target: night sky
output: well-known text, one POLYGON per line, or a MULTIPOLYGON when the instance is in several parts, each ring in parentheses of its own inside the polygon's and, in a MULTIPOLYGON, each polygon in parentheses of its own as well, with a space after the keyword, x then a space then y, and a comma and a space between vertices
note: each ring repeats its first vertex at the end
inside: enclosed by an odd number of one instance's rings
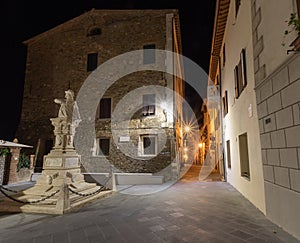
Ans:
MULTIPOLYGON (((147 1, 135 0, 109 0, 105 1, 97 0, 68 1, 68 4, 61 0, 43 1, 32 1, 2 0, 0 3, 1 15, 0 13, 1 47, 1 94, 0 139, 9 140, 13 139, 19 121, 21 109, 25 73, 26 55, 26 48, 22 42, 86 12, 93 8, 98 9, 172 9, 179 9, 183 50, 183 54, 191 59, 198 64, 207 72, 209 63, 214 14, 215 10, 215 0, 207 0, 201 2, 201 8, 197 7, 195 2, 179 0, 174 1, 158 0, 147 1)), ((187 95, 192 104, 199 102, 192 89, 187 89, 187 95)))

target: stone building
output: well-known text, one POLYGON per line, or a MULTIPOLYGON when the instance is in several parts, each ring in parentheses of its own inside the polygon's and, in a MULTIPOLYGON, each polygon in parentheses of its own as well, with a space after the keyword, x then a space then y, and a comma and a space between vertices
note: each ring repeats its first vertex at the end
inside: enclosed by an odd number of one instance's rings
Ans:
POLYGON ((176 73, 177 77, 162 72, 148 70, 131 73, 121 78, 108 88, 99 102, 95 117, 96 134, 94 140, 93 146, 87 149, 87 153, 82 162, 87 172, 102 172, 108 169, 107 160, 122 172, 145 172, 154 173, 170 167, 165 174, 169 178, 176 175, 178 168, 177 164, 181 148, 182 104, 175 92, 183 96, 184 88, 182 78, 182 67, 180 62, 181 42, 179 20, 179 14, 177 10, 92 10, 28 40, 24 42, 27 47, 27 57, 25 81, 21 119, 16 135, 20 141, 32 144, 37 152, 37 167, 42 167, 42 156, 48 153, 53 143, 53 129, 49 119, 57 116, 58 106, 53 103, 54 98, 64 97, 64 92, 70 88, 77 95, 84 82, 89 76, 97 71, 97 67, 114 57, 130 51, 143 50, 143 65, 154 65, 158 58, 156 49, 171 51, 178 54, 172 54, 171 59, 164 62, 176 73), (146 85, 158 85, 169 88, 175 93, 162 95, 144 92, 135 98, 142 108, 136 112, 130 119, 129 125, 130 134, 124 135, 120 132, 117 143, 112 140, 111 119, 114 111, 118 104, 125 95, 146 85), (134 157, 119 150, 119 146, 130 142, 135 145, 134 157), (168 102, 168 115, 162 104, 165 98, 168 102), (167 137, 161 145, 163 136, 167 137))
POLYGON ((279 0, 275 1, 255 0, 248 1, 238 0, 218 0, 216 7, 216 13, 211 54, 209 75, 214 84, 220 86, 222 106, 219 112, 222 118, 222 131, 223 135, 218 142, 220 147, 224 150, 225 160, 226 180, 236 188, 269 218, 290 233, 300 239, 299 227, 300 223, 299 205, 300 201, 300 139, 299 97, 300 83, 300 65, 299 46, 295 45, 300 36, 288 23, 292 13, 299 18, 300 12, 300 0, 279 0), (289 35, 285 34, 288 29, 289 35))

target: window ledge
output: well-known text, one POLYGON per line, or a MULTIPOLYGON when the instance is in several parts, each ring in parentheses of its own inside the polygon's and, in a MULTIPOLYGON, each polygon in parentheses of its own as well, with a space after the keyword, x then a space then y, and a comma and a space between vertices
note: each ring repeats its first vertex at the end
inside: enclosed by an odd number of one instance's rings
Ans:
POLYGON ((242 175, 241 176, 241 177, 250 182, 250 176, 242 175))
POLYGON ((102 121, 110 121, 112 119, 110 118, 97 118, 97 120, 102 121))
POLYGON ((152 155, 140 155, 137 157, 143 158, 156 157, 157 155, 158 154, 154 154, 152 155))

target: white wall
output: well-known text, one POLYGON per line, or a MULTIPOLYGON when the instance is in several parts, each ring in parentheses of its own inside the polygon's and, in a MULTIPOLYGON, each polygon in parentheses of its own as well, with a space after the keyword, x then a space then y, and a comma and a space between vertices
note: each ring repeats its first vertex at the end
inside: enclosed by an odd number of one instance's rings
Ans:
MULTIPOLYGON (((226 65, 222 69, 221 73, 222 79, 222 97, 227 89, 228 93, 228 112, 223 121, 224 133, 225 135, 224 146, 226 146, 226 141, 230 138, 231 148, 231 169, 227 169, 227 181, 231 184, 258 208, 265 213, 265 200, 261 153, 258 121, 256 107, 256 101, 254 87, 253 52, 252 43, 251 1, 242 1, 236 21, 235 16, 235 10, 234 1, 231 1, 230 9, 224 39, 226 47, 226 65), (239 61, 242 48, 246 48, 247 79, 248 83, 238 99, 235 99, 234 70, 239 61), (248 140, 248 146, 250 170, 250 181, 241 176, 239 154, 238 136, 247 132, 248 140), (251 104, 253 114, 250 118, 248 114, 248 109, 251 104)), ((226 147, 224 151, 226 152, 226 147)))

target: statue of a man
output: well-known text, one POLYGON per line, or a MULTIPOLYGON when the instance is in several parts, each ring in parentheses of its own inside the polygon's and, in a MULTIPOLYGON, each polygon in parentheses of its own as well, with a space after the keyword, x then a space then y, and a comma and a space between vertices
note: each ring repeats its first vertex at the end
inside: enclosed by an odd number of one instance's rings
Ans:
POLYGON ((65 91, 65 99, 54 99, 54 102, 61 105, 58 113, 58 117, 65 117, 67 118, 67 122, 77 122, 80 120, 80 116, 78 107, 76 101, 74 101, 74 93, 73 91, 69 89, 70 90, 65 91))

